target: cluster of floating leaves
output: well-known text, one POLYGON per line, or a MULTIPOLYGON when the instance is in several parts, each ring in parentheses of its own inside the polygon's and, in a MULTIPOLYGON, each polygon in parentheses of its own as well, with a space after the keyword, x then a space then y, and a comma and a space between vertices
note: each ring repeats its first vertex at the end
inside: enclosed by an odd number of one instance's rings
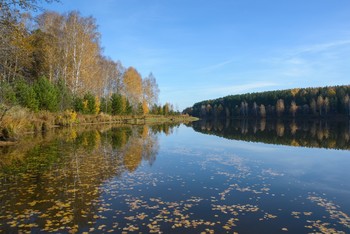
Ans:
MULTIPOLYGON (((337 205, 333 202, 325 198, 323 198, 314 193, 308 196, 308 199, 319 206, 324 208, 329 215, 330 219, 335 220, 337 223, 342 225, 347 228, 350 228, 350 218, 347 214, 340 210, 340 206, 337 205)), ((329 227, 332 225, 328 222, 324 222, 321 220, 308 220, 306 221, 310 224, 305 227, 312 229, 315 228, 321 232, 322 233, 344 233, 346 232, 336 230, 335 227, 329 227)), ((304 212, 304 215, 311 215, 311 212, 304 212)))

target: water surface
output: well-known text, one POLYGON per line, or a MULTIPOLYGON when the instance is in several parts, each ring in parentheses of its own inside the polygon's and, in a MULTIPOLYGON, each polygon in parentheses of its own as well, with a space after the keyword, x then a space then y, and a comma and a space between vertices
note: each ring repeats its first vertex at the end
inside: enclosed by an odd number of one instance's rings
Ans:
MULTIPOLYGON (((243 132, 236 124, 199 122, 189 126, 133 126, 109 127, 82 130, 67 129, 42 136, 29 137, 18 146, 1 148, 0 187, 0 232, 6 233, 29 232, 62 232, 119 233, 123 232, 162 233, 234 233, 350 233, 350 182, 350 161, 349 140, 346 136, 346 123, 339 130, 339 124, 322 124, 322 129, 328 129, 322 137, 315 131, 314 138, 305 129, 301 133, 306 134, 303 147, 301 143, 290 145, 285 142, 298 142, 300 127, 292 134, 290 124, 284 123, 283 135, 274 122, 269 125, 276 126, 259 141, 257 135, 264 134, 260 127, 256 129, 248 123, 243 132), (336 139, 334 144, 328 144, 332 139, 336 139), (309 147, 305 142, 313 142, 309 147)), ((316 129, 320 129, 318 122, 316 129)))

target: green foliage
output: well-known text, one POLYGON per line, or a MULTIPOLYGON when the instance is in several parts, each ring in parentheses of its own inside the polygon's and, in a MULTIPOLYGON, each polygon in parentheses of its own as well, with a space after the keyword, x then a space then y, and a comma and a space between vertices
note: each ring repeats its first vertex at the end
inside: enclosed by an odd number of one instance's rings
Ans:
POLYGON ((136 114, 140 115, 144 114, 142 103, 139 103, 137 107, 136 114))
POLYGON ((35 82, 34 87, 37 99, 39 103, 39 109, 44 110, 48 110, 52 112, 54 112, 58 110, 58 91, 55 86, 48 81, 45 77, 41 77, 35 82))
POLYGON ((232 95, 217 99, 204 101, 194 104, 192 108, 187 108, 184 112, 197 117, 208 118, 214 118, 237 117, 243 118, 256 117, 262 118, 279 117, 287 117, 292 118, 297 117, 326 118, 329 116, 344 116, 350 112, 348 107, 349 103, 344 101, 345 96, 350 94, 350 85, 338 86, 315 88, 308 88, 296 89, 280 90, 256 93, 250 93, 239 95, 232 95), (257 110, 257 106, 264 107, 257 110), (286 111, 291 109, 294 111, 286 111))
POLYGON ((126 99, 126 108, 125 113, 129 115, 131 114, 133 109, 131 104, 128 99, 127 101, 126 99))
POLYGON ((169 113, 169 105, 166 103, 163 107, 163 113, 164 115, 168 115, 169 113))
POLYGON ((57 94, 58 104, 58 108, 61 112, 62 111, 73 108, 72 107, 73 101, 73 95, 72 93, 67 86, 64 81, 60 79, 55 86, 57 94))
POLYGON ((125 113, 126 109, 126 105, 124 104, 124 100, 122 96, 119 94, 114 93, 111 97, 111 111, 112 115, 120 115, 125 113))
POLYGON ((106 98, 102 98, 101 100, 101 104, 100 109, 101 107, 101 112, 109 114, 111 114, 112 107, 111 106, 111 102, 110 100, 106 98))
POLYGON ((240 140, 251 142, 261 142, 269 144, 274 144, 309 147, 326 148, 350 150, 349 137, 348 128, 349 130, 349 125, 348 121, 332 121, 320 119, 307 120, 303 119, 293 120, 267 119, 255 120, 257 119, 215 120, 202 119, 202 120, 190 123, 195 131, 211 135, 215 135, 229 139, 240 140))
POLYGON ((96 113, 95 104, 96 106, 95 99, 94 95, 93 95, 89 92, 84 95, 84 106, 83 113, 86 114, 94 114, 96 113))
POLYGON ((84 107, 83 103, 83 99, 77 96, 73 98, 73 102, 74 110, 77 112, 83 112, 84 107))
POLYGON ((38 111, 39 109, 39 101, 37 100, 36 93, 33 87, 23 80, 21 79, 20 79, 16 81, 14 85, 15 89, 16 96, 18 103, 24 107, 27 107, 34 111, 38 111))
POLYGON ((5 82, 0 82, 0 104, 11 105, 16 103, 16 94, 13 88, 9 83, 5 82))

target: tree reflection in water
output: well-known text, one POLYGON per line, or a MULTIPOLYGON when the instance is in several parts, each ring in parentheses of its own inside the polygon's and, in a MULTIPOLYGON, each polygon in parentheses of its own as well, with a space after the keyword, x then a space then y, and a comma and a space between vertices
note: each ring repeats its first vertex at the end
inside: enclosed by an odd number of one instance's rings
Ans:
POLYGON ((340 149, 349 150, 350 148, 350 126, 349 121, 337 121, 339 122, 323 120, 290 120, 292 121, 257 119, 226 119, 224 120, 203 120, 192 123, 192 127, 196 131, 203 133, 221 136, 230 139, 267 143, 272 144, 278 144, 294 146, 298 146, 322 148, 340 149))
POLYGON ((155 161, 159 146, 158 145, 157 132, 163 132, 168 135, 173 126, 130 126, 92 129, 88 130, 66 129, 34 137, 26 137, 19 145, 2 149, 0 165, 0 199, 1 203, 0 218, 0 229, 6 232, 29 231, 77 231, 79 226, 90 224, 100 217, 99 212, 110 208, 104 206, 100 200, 101 192, 100 187, 109 179, 122 176, 126 173, 135 171, 143 161, 151 164, 155 161))

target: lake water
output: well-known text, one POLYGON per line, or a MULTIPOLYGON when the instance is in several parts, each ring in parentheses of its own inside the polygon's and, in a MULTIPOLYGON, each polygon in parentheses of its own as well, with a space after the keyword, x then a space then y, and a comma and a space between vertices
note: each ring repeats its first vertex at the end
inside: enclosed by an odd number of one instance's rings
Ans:
POLYGON ((204 121, 186 125, 90 127, 86 129, 64 129, 38 136, 27 136, 16 146, 0 148, 0 233, 48 232, 71 233, 80 232, 103 233, 160 233, 314 233, 350 233, 350 156, 349 123, 344 122, 332 123, 323 121, 313 122, 290 122, 232 121, 221 122, 204 121))

